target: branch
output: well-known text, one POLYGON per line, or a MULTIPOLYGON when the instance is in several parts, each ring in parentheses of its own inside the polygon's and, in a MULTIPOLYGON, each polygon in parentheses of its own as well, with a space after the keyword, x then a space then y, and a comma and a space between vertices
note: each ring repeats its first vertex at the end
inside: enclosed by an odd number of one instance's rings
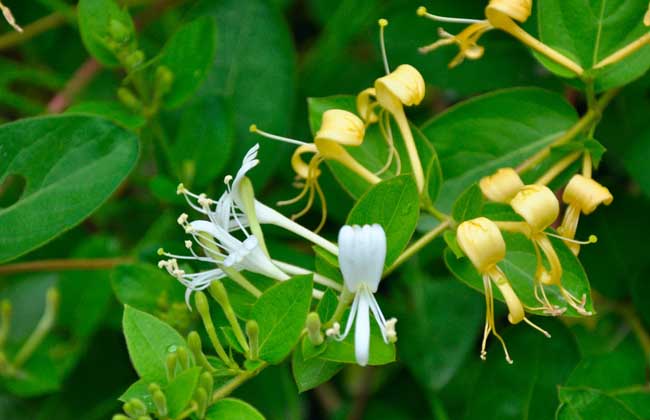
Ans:
POLYGON ((55 271, 82 270, 100 270, 113 268, 114 266, 125 263, 133 262, 132 257, 118 257, 116 258, 92 259, 58 259, 35 261, 17 263, 0 266, 0 275, 7 275, 28 272, 55 271))

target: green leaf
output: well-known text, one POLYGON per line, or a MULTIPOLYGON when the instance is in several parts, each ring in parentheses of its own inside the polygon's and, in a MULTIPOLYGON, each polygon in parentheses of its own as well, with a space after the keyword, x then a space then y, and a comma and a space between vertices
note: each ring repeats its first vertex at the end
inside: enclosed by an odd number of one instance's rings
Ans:
POLYGON ((423 125, 422 132, 430 140, 437 151, 445 178, 436 205, 438 209, 447 212, 451 210, 454 202, 469 186, 502 167, 514 167, 551 142, 578 121, 576 112, 561 96, 555 93, 535 88, 515 88, 485 94, 460 103, 448 109, 423 125))
POLYGON ((153 316, 129 306, 124 306, 123 329, 129 354, 134 367, 140 377, 153 382, 166 383, 166 360, 167 354, 174 351, 180 346, 186 346, 184 339, 170 326, 153 316))
POLYGON ((316 357, 304 359, 302 349, 298 345, 292 356, 292 371, 294 379, 300 393, 314 388, 330 379, 343 368, 344 364, 329 361, 316 357))
POLYGON ((481 298, 477 295, 467 293, 465 287, 450 277, 446 279, 433 279, 421 272, 414 270, 407 270, 404 275, 409 278, 409 291, 407 296, 397 297, 391 306, 396 309, 399 323, 406 327, 398 330, 398 341, 397 345, 401 358, 420 384, 430 391, 438 391, 447 384, 461 366, 469 353, 475 351, 476 343, 475 335, 470 332, 479 330, 483 321, 483 314, 480 309, 482 305, 481 298))
POLYGON ((188 186, 202 188, 211 184, 217 176, 221 174, 230 161, 234 145, 233 128, 231 117, 231 113, 222 97, 216 95, 203 97, 183 108, 175 141, 172 147, 172 154, 182 176, 182 181, 188 186))
POLYGON ((173 81, 169 91, 165 96, 164 103, 167 108, 175 108, 191 97, 198 89, 206 77, 214 61, 217 38, 217 30, 215 22, 211 17, 204 16, 182 26, 169 40, 162 51, 159 63, 170 69, 173 75, 173 81))
POLYGON ((192 10, 192 16, 214 16, 219 32, 217 39, 217 54, 206 79, 199 91, 200 95, 222 95, 230 101, 234 113, 237 143, 234 155, 238 157, 232 164, 230 169, 234 175, 239 166, 242 158, 248 149, 260 141, 260 164, 251 175, 258 187, 284 161, 277 158, 290 151, 287 145, 269 140, 263 140, 249 132, 249 126, 254 123, 263 130, 279 134, 287 134, 294 106, 296 59, 291 36, 286 23, 279 11, 263 0, 250 0, 243 2, 236 0, 215 1, 211 0, 201 0, 192 10))
POLYGON ((313 284, 311 276, 296 276, 289 280, 280 283, 266 290, 254 305, 251 312, 251 318, 257 321, 259 328, 259 358, 273 364, 281 362, 290 352, 296 344, 301 332, 304 327, 311 300, 313 284))
POLYGON ((316 310, 322 322, 326 322, 333 316, 338 305, 338 297, 334 291, 330 288, 327 288, 317 306, 316 310))
POLYGON ((378 223, 382 226, 386 234, 387 243, 386 266, 390 266, 400 254, 408 244, 415 229, 419 218, 419 194, 414 180, 410 176, 404 175, 380 182, 368 190, 358 201, 349 214, 346 224, 351 225, 355 224, 361 225, 378 223))
POLYGON ((117 66, 119 62, 113 51, 108 47, 107 43, 111 40, 116 40, 115 35, 120 35, 117 38, 125 41, 125 43, 134 42, 135 32, 135 27, 127 9, 120 6, 113 0, 80 0, 78 6, 78 16, 79 28, 82 40, 87 50, 101 63, 106 66, 117 66), (122 34, 116 34, 115 29, 116 23, 111 24, 112 20, 121 26, 120 31, 125 32, 122 34))
POLYGON ((194 394, 201 371, 201 367, 193 367, 180 373, 163 389, 166 397, 169 413, 169 417, 174 418, 180 415, 190 402, 194 394))
MULTIPOLYGON (((561 49, 569 56, 577 59, 579 64, 586 70, 591 69, 594 65, 646 33, 647 29, 643 23, 643 18, 648 6, 646 0, 606 0, 590 2, 577 2, 558 0, 537 2, 539 34, 542 41, 551 47, 561 49)), ((650 67, 650 50, 643 48, 622 61, 593 72, 596 89, 602 91, 614 88, 628 83, 644 74, 650 67)))
POLYGON ((123 264, 114 268, 111 274, 111 283, 116 296, 119 302, 140 310, 152 313, 159 308, 161 303, 168 303, 170 300, 183 302, 183 288, 175 279, 159 269, 148 264, 123 264))
MULTIPOLYGON (((534 295, 534 277, 537 264, 536 256, 532 242, 522 235, 503 232, 503 236, 506 241, 507 252, 506 257, 499 265, 506 275, 517 295, 526 307, 540 307, 534 295)), ((572 294, 579 299, 585 294, 587 299, 585 309, 593 312, 593 307, 588 279, 580 262, 561 240, 549 237, 557 253, 563 269, 562 284, 572 294)), ((460 280, 479 292, 484 293, 482 278, 467 258, 458 259, 451 250, 447 249, 444 254, 445 262, 450 271, 460 280)), ((557 286, 546 286, 545 288, 549 301, 553 304, 566 308, 565 316, 579 316, 576 310, 567 304, 566 304, 557 286)), ((494 288, 494 296, 497 300, 504 301, 498 289, 494 288)), ((530 310, 529 312, 543 315, 542 311, 536 310, 530 310)))
POLYGON ((634 413, 618 399, 612 397, 601 391, 594 389, 584 389, 576 388, 562 387, 558 390, 561 403, 555 419, 562 420, 578 420, 594 418, 625 420, 640 420, 643 419, 634 413))
POLYGON ((455 221, 460 223, 461 222, 475 218, 481 215, 483 210, 484 200, 483 195, 477 183, 474 183, 462 193, 454 203, 452 214, 455 221))
POLYGON ((0 149, 3 157, 0 161, 0 184, 12 174, 25 178, 26 188, 16 203, 0 210, 0 263, 15 258, 43 244, 79 223, 107 200, 135 165, 138 153, 137 139, 130 133, 100 118, 68 115, 64 116, 26 119, 0 127, 0 136, 3 140, 0 149))
POLYGON ((232 420, 264 420, 264 416, 253 407, 242 400, 230 398, 226 398, 218 401, 208 409, 205 418, 207 420, 221 420, 225 419, 232 420))
MULTIPOLYGON (((525 325, 518 325, 504 329, 497 326, 507 345, 515 364, 511 365, 504 360, 501 344, 491 335, 487 359, 479 368, 479 376, 472 389, 466 391, 472 397, 467 400, 465 419, 504 420, 514 419, 546 420, 552 418, 558 404, 557 385, 564 382, 570 371, 578 362, 579 354, 575 341, 568 330, 559 321, 537 319, 533 320, 551 334, 551 340, 545 337, 537 331, 525 325)), ((479 357, 477 348, 475 357, 479 357)))
POLYGON ((135 113, 117 101, 89 101, 77 103, 66 109, 66 113, 99 116, 110 120, 119 125, 131 130, 135 130, 144 126, 146 122, 144 117, 135 113))
MULTIPOLYGON (((346 150, 361 164, 373 172, 378 172, 384 167, 388 158, 388 146, 377 124, 367 127, 362 145, 355 147, 347 147, 346 150)), ((436 199, 442 184, 442 174, 438 157, 430 142, 416 126, 410 125, 426 178, 425 198, 432 202, 436 199)), ((330 109, 342 109, 356 114, 356 104, 354 96, 342 95, 308 99, 310 128, 313 136, 320 127, 323 113, 330 109)), ((336 179, 341 185, 353 198, 357 198, 364 194, 372 185, 336 161, 327 160, 327 163, 336 179)), ((397 125, 391 119, 391 128, 396 149, 400 156, 402 174, 411 173, 411 167, 404 143, 397 125)), ((398 175, 396 171, 397 165, 394 158, 391 166, 380 176, 384 179, 390 179, 398 175)))

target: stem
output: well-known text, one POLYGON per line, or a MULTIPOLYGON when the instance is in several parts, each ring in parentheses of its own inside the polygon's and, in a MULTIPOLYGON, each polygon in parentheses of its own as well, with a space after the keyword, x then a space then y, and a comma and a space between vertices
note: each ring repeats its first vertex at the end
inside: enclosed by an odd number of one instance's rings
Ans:
POLYGON ((241 385, 246 381, 256 375, 262 370, 268 366, 268 363, 264 363, 256 369, 252 371, 246 371, 242 372, 236 376, 228 382, 213 392, 212 397, 212 404, 219 400, 231 394, 235 389, 241 385))
POLYGON ((24 42, 42 33, 60 26, 66 23, 67 19, 65 15, 61 13, 53 13, 49 15, 39 19, 23 27, 23 32, 9 32, 0 36, 0 50, 7 49, 24 42))
POLYGON ((45 309, 43 315, 32 333, 16 355, 12 367, 15 369, 19 369, 30 357, 42 342, 53 326, 55 321, 59 303, 59 295, 57 289, 52 288, 47 290, 45 309))
POLYGON ((595 69, 599 69, 615 63, 620 61, 638 50, 650 42, 650 31, 626 46, 620 49, 604 59, 597 63, 592 67, 595 69))
POLYGON ((26 272, 57 271, 74 270, 99 270, 112 268, 116 265, 133 262, 133 258, 129 257, 119 257, 117 258, 95 259, 58 259, 37 261, 17 263, 0 266, 0 275, 7 275, 26 272))
POLYGON ((510 24, 500 27, 500 28, 534 50, 540 53, 560 65, 575 73, 576 75, 581 76, 584 72, 583 68, 570 59, 556 51, 529 34, 508 18, 510 24))
POLYGON ((423 208, 437 219, 442 222, 447 220, 450 219, 450 216, 435 208, 432 204, 428 203, 424 205, 423 204, 423 208))
POLYGON ((102 67, 95 59, 90 58, 79 67, 72 77, 66 84, 64 88, 51 99, 47 106, 47 113, 59 113, 64 111, 70 104, 74 98, 83 88, 89 84, 102 67))
POLYGON ((236 270, 231 269, 226 267, 222 267, 223 270, 229 278, 239 285, 258 299, 261 296, 262 292, 258 289, 247 279, 239 272, 236 270))
POLYGON ((421 237, 407 248, 395 261, 388 269, 384 271, 383 277, 387 276, 391 273, 407 260, 421 250, 425 246, 443 232, 450 227, 451 223, 450 219, 447 219, 432 230, 428 232, 421 237))
POLYGON ((517 167, 516 171, 521 174, 529 170, 535 166, 549 155, 552 148, 567 143, 584 130, 600 118, 603 110, 616 95, 619 91, 619 88, 608 91, 599 98, 594 107, 587 112, 576 124, 550 144, 532 156, 517 167))
POLYGON ((329 320, 324 324, 324 328, 328 328, 332 326, 336 322, 338 322, 341 318, 346 309, 350 304, 354 295, 347 288, 343 288, 343 290, 339 298, 338 304, 333 315, 330 320, 329 320))
POLYGON ((582 152, 578 151, 570 154, 560 160, 535 182, 535 184, 546 185, 551 182, 554 178, 567 168, 573 163, 580 158, 582 152))

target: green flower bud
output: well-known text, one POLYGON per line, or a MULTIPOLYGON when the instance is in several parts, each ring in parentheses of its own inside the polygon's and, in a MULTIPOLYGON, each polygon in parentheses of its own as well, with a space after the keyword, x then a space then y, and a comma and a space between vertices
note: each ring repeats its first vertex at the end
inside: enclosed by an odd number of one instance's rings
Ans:
POLYGON ((124 64, 127 69, 133 69, 143 62, 145 58, 143 51, 139 50, 135 50, 126 56, 124 60, 124 64))
POLYGON ((214 385, 214 380, 212 376, 209 372, 203 372, 200 376, 199 381, 200 387, 201 387, 206 390, 206 391, 208 395, 212 394, 213 389, 214 385))
POLYGON ((168 380, 173 380, 175 376, 175 373, 178 360, 178 356, 176 352, 172 352, 174 353, 169 353, 166 358, 166 362, 167 376, 168 380))
POLYGON ((124 105, 133 110, 137 111, 141 110, 143 106, 141 102, 134 94, 129 88, 122 87, 117 90, 117 94, 118 98, 124 105))
POLYGON ((157 93, 162 96, 170 90, 174 79, 174 76, 170 69, 166 66, 162 65, 157 68, 155 74, 155 88, 157 93))
POLYGON ((112 418, 112 420, 131 420, 131 418, 125 415, 121 414, 115 414, 112 418))
POLYGON ((259 328, 258 323, 254 320, 249 320, 246 324, 246 333, 249 339, 250 359, 255 360, 259 357, 259 328))
POLYGON ((317 346, 323 343, 324 339, 323 335, 321 332, 321 321, 319 316, 316 312, 312 312, 308 314, 306 325, 309 338, 312 343, 317 346))
POLYGON ((176 352, 178 355, 178 360, 180 364, 182 370, 187 370, 190 366, 190 360, 188 350, 186 347, 179 347, 176 352))
POLYGON ((168 410, 166 398, 163 392, 159 389, 152 393, 152 399, 155 406, 157 412, 160 417, 166 417, 168 414, 168 410))
POLYGON ((119 44, 124 44, 130 39, 131 33, 130 29, 125 25, 121 22, 113 18, 109 23, 109 33, 112 40, 119 44))

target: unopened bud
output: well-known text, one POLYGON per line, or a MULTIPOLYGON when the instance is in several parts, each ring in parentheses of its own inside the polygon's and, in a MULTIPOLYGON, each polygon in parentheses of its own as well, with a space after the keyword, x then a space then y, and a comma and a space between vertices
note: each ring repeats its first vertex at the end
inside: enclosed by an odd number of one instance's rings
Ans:
POLYGON ((169 91, 172 85, 174 78, 172 71, 166 66, 162 65, 157 67, 155 75, 155 89, 159 95, 163 95, 169 91))
POLYGON ((178 356, 178 361, 180 365, 182 370, 187 370, 190 366, 190 360, 188 351, 186 347, 182 346, 178 348, 176 352, 178 356))
POLYGON ((176 371, 176 367, 178 362, 178 354, 175 352, 171 352, 173 353, 168 353, 166 359, 166 363, 167 377, 170 381, 174 379, 176 371))
POLYGON ((130 40, 131 32, 128 27, 118 20, 112 18, 109 23, 109 33, 113 41, 119 44, 124 44, 130 40))
POLYGON ((152 393, 152 400, 156 408, 157 414, 161 417, 166 417, 168 414, 168 410, 166 398, 163 392, 159 389, 152 393))
POLYGON ((482 178, 479 183, 480 188, 482 192, 488 200, 508 204, 520 190, 525 185, 515 170, 511 168, 501 168, 492 175, 482 178))
POLYGON ((248 337, 249 341, 250 357, 251 360, 256 360, 259 355, 259 328, 258 323, 254 320, 249 320, 246 324, 246 333, 248 337))
POLYGON ((127 416, 123 414, 116 414, 112 416, 112 420, 132 420, 131 417, 127 416))
POLYGON ((204 389, 205 389, 208 395, 211 395, 214 387, 214 380, 212 376, 209 372, 203 372, 200 376, 199 381, 199 385, 204 389))
POLYGON ((143 51, 139 50, 135 50, 127 55, 124 60, 124 64, 126 68, 130 70, 135 68, 143 62, 145 58, 143 51))
POLYGON ((203 418, 207 409, 208 403, 208 395, 206 390, 202 387, 198 387, 195 392, 194 399, 197 404, 198 410, 197 410, 199 418, 203 418))
POLYGON ((117 90, 117 94, 118 98, 124 105, 133 110, 137 111, 142 109, 142 103, 134 94, 129 88, 122 87, 117 90))
POLYGON ((481 217, 461 223, 458 227, 457 232, 457 242, 461 249, 480 273, 484 274, 505 258, 506 252, 506 246, 502 235, 497 225, 492 221, 484 217, 481 217))
POLYGON ((126 414, 133 418, 136 418, 140 416, 146 415, 147 411, 146 405, 139 399, 133 398, 123 405, 123 409, 126 414))
POLYGON ((323 335, 321 332, 321 321, 319 316, 317 312, 312 312, 307 315, 306 325, 308 333, 309 338, 312 343, 317 346, 323 343, 324 339, 323 335))
POLYGON ((519 214, 531 227, 536 232, 540 232, 544 230, 556 220, 559 214, 559 203, 554 193, 547 187, 543 185, 534 184, 523 187, 512 200, 510 204, 515 212, 519 214))

